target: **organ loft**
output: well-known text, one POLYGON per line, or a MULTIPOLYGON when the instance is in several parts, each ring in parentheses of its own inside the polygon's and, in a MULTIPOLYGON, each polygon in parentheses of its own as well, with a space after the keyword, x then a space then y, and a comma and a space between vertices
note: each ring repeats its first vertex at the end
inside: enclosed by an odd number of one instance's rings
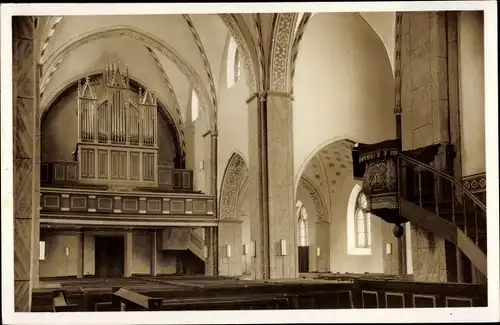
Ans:
POLYGON ((15 310, 50 311, 74 305, 75 310, 117 310, 116 299, 138 309, 158 308, 162 309, 353 308, 486 306, 489 269, 487 237, 492 229, 486 206, 486 159, 485 120, 490 119, 486 107, 484 10, 464 11, 251 13, 118 15, 14 16, 12 20, 14 198, 13 205, 15 310), (138 303, 127 301, 138 296, 138 303))

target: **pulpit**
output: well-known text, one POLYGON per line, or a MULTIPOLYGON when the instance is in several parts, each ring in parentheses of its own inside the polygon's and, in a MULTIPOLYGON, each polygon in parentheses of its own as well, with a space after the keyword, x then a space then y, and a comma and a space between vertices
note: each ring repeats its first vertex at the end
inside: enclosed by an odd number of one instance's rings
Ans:
POLYGON ((402 224, 409 221, 399 214, 398 166, 397 165, 397 157, 401 147, 400 140, 389 140, 373 144, 363 144, 359 143, 352 148, 353 164, 353 175, 355 179, 362 180, 362 191, 365 195, 367 200, 367 211, 381 218, 385 221, 395 225, 394 234, 397 238, 403 235, 403 229, 402 224))

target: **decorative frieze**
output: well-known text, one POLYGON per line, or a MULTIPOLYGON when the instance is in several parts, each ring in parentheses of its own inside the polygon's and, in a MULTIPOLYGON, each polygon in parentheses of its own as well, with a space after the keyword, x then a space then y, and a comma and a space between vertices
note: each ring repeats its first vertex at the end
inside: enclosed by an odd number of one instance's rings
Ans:
POLYGON ((75 217, 84 214, 97 214, 101 213, 110 214, 119 214, 128 215, 132 214, 151 215, 185 215, 201 217, 207 216, 214 217, 213 197, 202 194, 188 194, 184 196, 173 194, 139 193, 122 193, 102 191, 97 191, 57 188, 41 188, 41 212, 55 213, 60 212, 75 213, 75 217))
POLYGON ((472 176, 467 176, 462 178, 462 183, 464 187, 473 193, 485 192, 486 190, 486 173, 479 173, 481 174, 470 175, 472 176))

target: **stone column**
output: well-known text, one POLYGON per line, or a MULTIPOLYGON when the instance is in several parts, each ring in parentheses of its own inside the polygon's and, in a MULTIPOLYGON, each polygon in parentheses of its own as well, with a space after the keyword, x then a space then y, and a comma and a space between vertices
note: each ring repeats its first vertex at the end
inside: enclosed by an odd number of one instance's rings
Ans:
MULTIPOLYGON (((445 12, 403 12, 401 19, 401 51, 400 55, 401 101, 402 143, 403 150, 415 149, 437 144, 441 145, 433 167, 447 172, 453 163, 448 144, 454 144, 450 136, 450 118, 455 119, 454 115, 456 108, 451 106, 457 103, 449 96, 457 91, 449 92, 449 88, 454 86, 450 80, 457 77, 449 74, 454 70, 448 47, 449 40, 448 35, 451 25, 445 12)), ((425 243, 428 236, 424 230, 419 227, 413 227, 412 249, 413 267, 416 279, 434 281, 445 281, 442 270, 446 268, 446 260, 444 256, 444 243, 442 239, 436 238, 431 239, 432 244, 417 245, 417 240, 425 243), (432 265, 432 270, 425 270, 425 265, 432 265)))
POLYGON ((130 230, 127 230, 124 237, 125 244, 124 255, 125 253, 124 262, 124 277, 131 277, 132 273, 132 257, 133 243, 132 230, 128 229, 130 230))
POLYGON ((448 91, 447 34, 447 23, 446 12, 403 12, 401 26, 401 95, 403 150, 419 148, 434 144, 446 144, 450 141, 448 125, 449 120, 448 91))
POLYGON ((36 151, 37 146, 39 122, 36 82, 37 75, 35 65, 36 59, 34 53, 34 24, 33 17, 16 16, 12 18, 13 36, 13 108, 14 168, 13 173, 14 185, 14 288, 15 312, 29 312, 31 307, 31 296, 32 288, 38 286, 39 230, 39 189, 37 195, 40 180, 36 171, 39 155, 36 151))
MULTIPOLYGON (((211 193, 213 196, 213 208, 216 218, 220 218, 219 211, 219 204, 218 179, 218 133, 217 128, 211 132, 210 136, 211 142, 211 164, 210 168, 211 178, 211 193)), ((219 227, 211 227, 211 244, 209 247, 209 256, 211 269, 210 274, 214 276, 218 275, 218 260, 219 262, 218 254, 219 252, 217 248, 218 239, 219 227)))
POLYGON ((157 239, 158 237, 156 229, 151 232, 151 257, 150 272, 151 276, 156 276, 157 274, 157 239))
POLYGON ((204 227, 205 233, 205 244, 207 247, 208 252, 208 256, 205 260, 205 275, 210 276, 214 276, 218 275, 217 257, 216 253, 217 247, 217 242, 215 239, 215 234, 214 230, 218 227, 204 227))
POLYGON ((84 274, 84 236, 83 232, 81 230, 77 231, 77 250, 76 248, 77 254, 77 278, 82 278, 84 274))
POLYGON ((255 275, 255 279, 265 279, 269 278, 269 255, 268 234, 269 228, 267 197, 267 191, 264 199, 263 194, 263 189, 267 189, 267 173, 264 165, 267 155, 267 150, 263 150, 262 140, 265 129, 262 121, 265 109, 267 94, 255 94, 247 100, 248 108, 249 153, 248 188, 250 204, 250 233, 251 241, 255 242, 255 249, 251 273, 255 275))
POLYGON ((241 229, 241 221, 233 220, 219 220, 219 231, 225 235, 220 237, 219 238, 219 248, 218 261, 219 275, 228 276, 241 276, 243 271, 242 260, 242 252, 241 229), (230 245, 230 255, 228 258, 226 249, 226 245, 230 245))
POLYGON ((293 156, 293 130, 292 97, 290 93, 273 92, 269 91, 267 95, 267 139, 268 161, 268 186, 270 249, 270 260, 271 278, 295 278, 298 274, 297 247, 295 203, 293 156), (284 238, 287 243, 287 256, 279 256, 277 250, 278 244, 284 238))
POLYGON ((256 260, 256 278, 295 278, 298 273, 295 230, 296 226, 295 211, 293 161, 292 94, 273 91, 269 91, 251 97, 248 101, 249 107, 249 190, 256 203, 252 215, 251 234, 252 240, 256 240, 257 255, 256 260), (280 256, 280 240, 285 240, 287 248, 285 256, 280 256))

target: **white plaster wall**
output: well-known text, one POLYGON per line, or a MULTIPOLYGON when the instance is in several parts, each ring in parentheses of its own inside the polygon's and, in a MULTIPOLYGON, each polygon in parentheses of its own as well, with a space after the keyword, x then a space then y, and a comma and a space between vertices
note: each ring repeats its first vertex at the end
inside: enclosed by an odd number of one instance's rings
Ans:
POLYGON ((249 92, 246 82, 246 76, 243 68, 240 77, 237 82, 228 89, 226 85, 225 71, 225 62, 222 71, 221 84, 219 88, 218 121, 219 132, 218 141, 218 190, 220 194, 222 180, 227 164, 233 153, 238 152, 248 163, 248 106, 246 102, 249 92))
POLYGON ((383 42, 390 60, 393 71, 394 72, 395 41, 395 39, 396 12, 360 12, 360 14, 377 34, 383 42))
POLYGON ((203 135, 207 130, 204 116, 201 113, 199 117, 194 123, 194 132, 193 136, 194 138, 194 159, 192 167, 195 181, 195 189, 207 193, 211 190, 209 188, 210 186, 209 181, 207 173, 209 171, 211 148, 211 136, 209 135, 205 137, 203 135), (203 170, 200 166, 200 162, 204 161, 204 165, 203 170))
POLYGON ((394 82, 391 65, 385 46, 373 29, 357 13, 322 13, 316 15, 307 26, 299 49, 294 80, 293 126, 294 130, 294 167, 296 176, 308 156, 321 146, 335 139, 347 139, 369 143, 378 142, 395 137, 395 120, 393 112, 394 100, 394 82))
POLYGON ((384 241, 382 227, 383 220, 373 215, 371 221, 372 246, 370 255, 349 255, 347 252, 347 206, 351 192, 355 184, 359 183, 348 177, 333 199, 334 200, 331 218, 330 247, 330 271, 333 272, 365 273, 363 272, 378 273, 384 273, 384 256, 383 245, 384 241))
POLYGON ((460 98, 461 147, 462 165, 462 175, 466 176, 475 174, 485 172, 485 138, 484 103, 485 99, 484 88, 484 46, 483 17, 482 12, 469 12, 465 11, 459 14, 458 26, 459 76, 460 98))
POLYGON ((250 217, 246 214, 240 214, 240 220, 242 221, 241 226, 241 245, 248 245, 248 254, 246 255, 242 255, 242 265, 243 273, 250 273, 251 271, 250 265, 252 257, 251 254, 251 246, 250 223, 250 217))
MULTIPOLYGON (((177 54, 184 58, 199 72, 204 71, 204 64, 198 49, 188 25, 182 15, 136 15, 132 16, 128 15, 90 15, 80 16, 77 15, 73 16, 65 16, 58 26, 47 48, 47 55, 51 55, 56 50, 77 38, 83 35, 116 27, 127 28, 142 32, 162 43, 167 44, 174 49, 177 54)), ((209 81, 205 74, 199 73, 204 82, 209 81)), ((205 42, 204 46, 208 46, 210 42, 205 42)), ((110 39, 104 39, 105 42, 110 39)))
POLYGON ((52 235, 44 236, 43 240, 45 241, 45 260, 41 260, 39 273, 40 277, 76 276, 77 274, 78 248, 78 239, 76 234, 67 234, 63 233, 58 235, 52 235), (66 255, 66 246, 69 251, 69 255, 66 255))

